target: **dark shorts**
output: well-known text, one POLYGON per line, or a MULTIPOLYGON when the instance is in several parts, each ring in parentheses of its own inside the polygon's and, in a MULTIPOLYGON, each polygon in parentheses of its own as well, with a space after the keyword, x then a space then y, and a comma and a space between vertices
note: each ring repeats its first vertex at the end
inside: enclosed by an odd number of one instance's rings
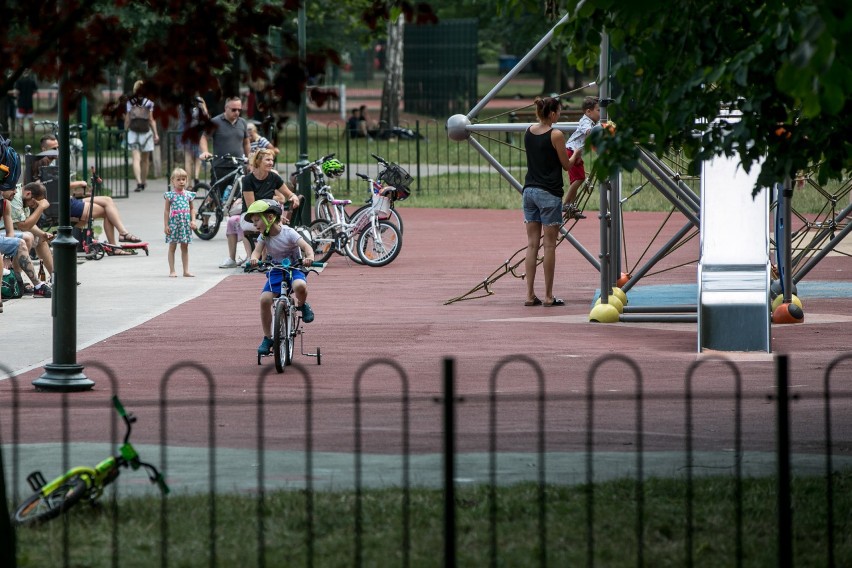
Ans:
MULTIPOLYGON (((570 182, 572 183, 578 180, 585 180, 586 176, 586 173, 584 169, 584 163, 582 158, 578 158, 575 163, 573 167, 568 170, 569 178, 570 182)), ((573 155, 574 151, 573 149, 566 149, 567 154, 569 158, 573 155)))
POLYGON ((72 218, 81 219, 83 215, 84 209, 84 203, 82 200, 74 198, 70 198, 69 215, 72 218))

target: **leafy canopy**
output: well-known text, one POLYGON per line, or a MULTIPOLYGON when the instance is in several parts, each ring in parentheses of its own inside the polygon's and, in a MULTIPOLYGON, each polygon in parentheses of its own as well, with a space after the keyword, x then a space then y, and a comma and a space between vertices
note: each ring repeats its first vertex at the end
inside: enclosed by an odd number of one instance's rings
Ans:
POLYGON ((614 102, 607 110, 619 128, 614 136, 598 131, 589 140, 601 153, 598 163, 605 174, 619 167, 632 171, 637 159, 636 141, 660 153, 671 147, 683 148, 696 164, 715 155, 739 156, 746 171, 764 158, 755 192, 805 169, 814 168, 821 183, 847 175, 852 168, 852 104, 847 94, 852 92, 852 15, 845 0, 742 0, 736 3, 725 0, 673 0, 669 2, 616 2, 612 0, 568 0, 570 19, 559 31, 570 47, 569 62, 584 70, 598 68, 602 30, 609 33, 614 102), (715 121, 724 106, 743 115, 739 122, 715 121))
MULTIPOLYGON (((243 70, 240 82, 266 77, 270 98, 283 103, 298 102, 309 75, 324 67, 328 60, 336 61, 341 44, 334 41, 316 42, 306 61, 299 61, 295 24, 300 0, 195 0, 191 2, 172 0, 46 0, 34 2, 14 2, 4 10, 4 34, 0 42, 0 51, 6 72, 0 79, 0 92, 8 92, 27 67, 42 80, 58 82, 64 75, 66 102, 72 109, 83 95, 92 95, 104 81, 106 70, 118 70, 125 63, 138 70, 138 77, 146 82, 142 93, 157 101, 158 108, 174 113, 180 105, 188 105, 196 93, 217 92, 221 87, 219 79, 239 65, 243 70), (270 42, 271 28, 276 39, 270 42)), ((328 21, 326 36, 334 39, 336 29, 343 28, 348 34, 355 26, 366 30, 391 14, 403 13, 408 21, 419 22, 435 19, 428 4, 396 0, 317 0, 306 7, 308 11, 319 8, 322 17, 328 21)))

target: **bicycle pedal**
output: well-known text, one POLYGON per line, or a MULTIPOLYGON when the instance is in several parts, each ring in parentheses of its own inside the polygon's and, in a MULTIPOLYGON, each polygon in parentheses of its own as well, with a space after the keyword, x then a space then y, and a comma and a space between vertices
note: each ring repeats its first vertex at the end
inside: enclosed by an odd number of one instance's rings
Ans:
POLYGON ((47 483, 41 471, 34 471, 27 476, 26 480, 27 482, 34 492, 39 492, 47 483))

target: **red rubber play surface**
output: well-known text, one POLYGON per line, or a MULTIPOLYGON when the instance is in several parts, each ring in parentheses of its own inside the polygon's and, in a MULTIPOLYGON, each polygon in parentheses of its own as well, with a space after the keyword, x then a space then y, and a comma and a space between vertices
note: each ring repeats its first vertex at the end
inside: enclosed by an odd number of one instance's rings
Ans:
MULTIPOLYGON (((520 211, 402 209, 404 228, 402 254, 389 267, 365 268, 334 255, 324 273, 309 277, 310 298, 317 320, 305 326, 305 351, 322 348, 322 365, 297 353, 296 360, 309 374, 313 399, 314 451, 347 451, 353 446, 353 395, 359 367, 372 358, 389 358, 404 371, 409 395, 412 452, 435 451, 440 448, 442 379, 443 359, 452 356, 456 365, 460 451, 485 451, 488 447, 488 397, 493 379, 500 396, 513 397, 499 404, 500 450, 534 451, 537 427, 537 374, 523 355, 541 367, 547 398, 548 447, 581 448, 585 440, 587 378, 600 356, 623 355, 637 362, 643 383, 645 450, 683 448, 683 378, 696 360, 696 324, 589 324, 588 316, 600 276, 566 241, 557 248, 556 295, 565 299, 566 307, 524 307, 524 282, 508 274, 493 284, 491 297, 444 304, 472 289, 525 244, 520 211), (491 378, 495 364, 507 360, 497 378, 491 378)), ((261 339, 257 300, 264 276, 236 274, 195 299, 151 320, 79 352, 78 363, 98 362, 115 370, 119 395, 141 418, 133 437, 136 442, 159 443, 159 401, 163 395, 176 408, 167 415, 169 445, 206 445, 211 421, 217 446, 256 447, 259 370, 273 370, 264 379, 266 446, 270 449, 303 445, 305 380, 298 366, 276 375, 271 357, 256 365, 256 348, 261 339), (187 361, 206 366, 209 376, 189 367, 163 378, 170 366, 187 361), (211 420, 206 404, 211 397, 219 403, 211 420)), ((848 351, 852 334, 852 299, 804 298, 806 324, 772 327, 773 352, 790 355, 791 383, 797 393, 818 398, 826 368, 833 358, 848 351)), ((627 363, 613 360, 600 365, 594 377, 596 442, 599 449, 630 451, 636 428, 635 375, 627 363)), ((365 452, 398 452, 403 381, 393 365, 381 362, 359 375, 365 452)), ((764 450, 774 444, 774 406, 765 403, 772 392, 776 368, 770 354, 730 354, 742 374, 745 443, 764 450)), ((693 379, 696 390, 714 397, 695 401, 698 444, 715 445, 732 434, 732 402, 715 396, 734 392, 731 372, 725 365, 704 363, 693 379)), ((59 412, 25 407, 30 403, 58 405, 61 394, 36 393, 29 383, 43 372, 39 368, 17 378, 26 426, 20 431, 21 441, 61 440, 59 412)), ((663 213, 629 213, 625 220, 628 256, 634 263, 661 225, 663 213)), ((793 407, 795 442, 806 448, 822 437, 821 405, 805 401, 793 407)), ((808 276, 808 280, 845 282, 852 272, 849 257, 828 256, 808 276)), ((75 420, 71 440, 102 439, 104 408, 74 411, 92 419, 75 420)), ((696 264, 690 264, 644 279, 638 286, 695 283, 696 264)), ((95 366, 87 366, 86 374, 98 384, 93 391, 69 395, 71 402, 106 401, 111 393, 108 379, 95 366)), ((592 213, 571 232, 597 257, 599 227, 592 213)), ((833 407, 837 440, 852 435, 848 398, 839 398, 833 407)), ((697 259, 697 237, 681 248, 657 268, 673 267, 697 259)), ((654 251, 685 223, 681 217, 663 229, 650 250, 654 251)), ((8 401, 13 381, 0 382, 1 395, 8 401)), ((834 380, 851 375, 852 363, 846 362, 834 380)), ((8 435, 11 423, 7 413, 0 425, 8 435)), ((543 298, 543 281, 535 287, 543 298)))

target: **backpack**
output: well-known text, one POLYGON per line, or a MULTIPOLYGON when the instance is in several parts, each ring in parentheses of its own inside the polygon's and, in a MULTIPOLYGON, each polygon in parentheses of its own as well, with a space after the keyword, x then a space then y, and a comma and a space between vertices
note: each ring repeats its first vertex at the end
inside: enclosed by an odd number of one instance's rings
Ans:
POLYGON ((19 156, 11 144, 11 141, 0 135, 0 190, 9 190, 16 187, 21 172, 19 156))
POLYGON ((20 298, 24 295, 14 272, 4 268, 2 279, 2 286, 0 289, 0 296, 4 299, 15 299, 20 298))
POLYGON ((129 119, 129 129, 134 132, 143 134, 149 132, 150 128, 150 109, 142 104, 134 104, 130 109, 128 113, 129 119))

